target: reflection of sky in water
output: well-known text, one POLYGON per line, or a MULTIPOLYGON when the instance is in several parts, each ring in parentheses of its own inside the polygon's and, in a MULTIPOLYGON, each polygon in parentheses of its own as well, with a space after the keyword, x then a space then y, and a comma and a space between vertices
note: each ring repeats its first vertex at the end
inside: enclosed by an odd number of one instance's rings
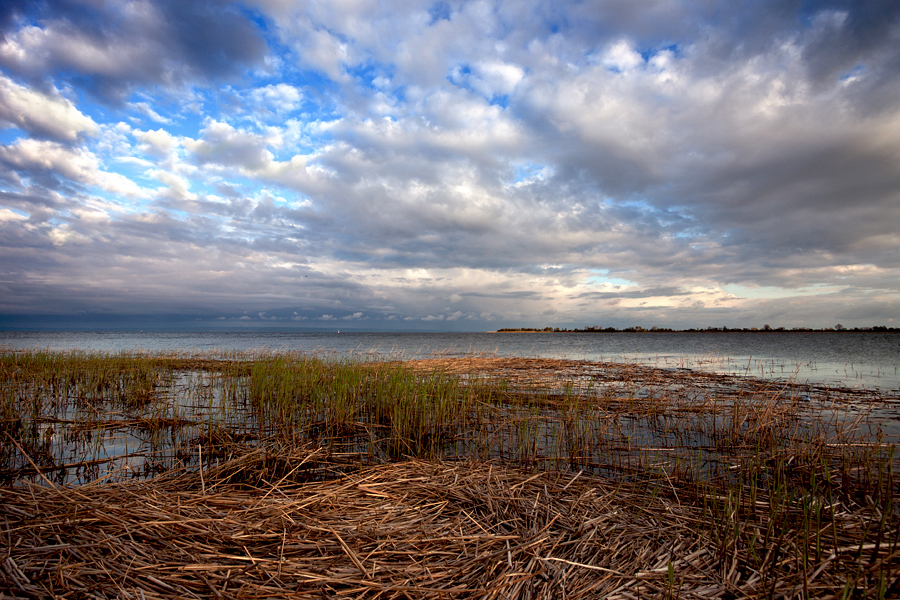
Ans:
MULTIPOLYGON (((47 467, 45 474, 61 483, 82 483, 98 479, 126 479, 176 467, 196 468, 201 451, 204 457, 214 459, 217 438, 211 433, 220 427, 235 435, 260 433, 246 404, 230 405, 223 401, 225 379, 209 373, 180 373, 166 379, 153 401, 146 405, 125 410, 111 406, 103 409, 102 402, 61 405, 55 422, 38 422, 36 432, 42 454, 50 456, 55 467, 47 467)), ((790 389, 777 403, 787 412, 785 418, 802 426, 809 414, 820 412, 816 422, 831 434, 842 429, 852 431, 858 438, 873 440, 882 435, 882 441, 896 445, 900 439, 900 402, 872 402, 871 396, 804 387, 790 389), (797 408, 789 399, 806 398, 797 408)), ((616 425, 612 434, 616 447, 628 449, 628 453, 661 449, 660 460, 668 460, 666 452, 701 452, 716 464, 715 440, 704 434, 704 423, 711 419, 720 426, 730 417, 728 411, 711 416, 705 412, 671 410, 656 415, 657 423, 628 412, 612 417, 616 425)), ((567 386, 577 381, 618 398, 680 398, 679 403, 710 396, 726 402, 748 383, 718 378, 698 378, 650 380, 620 375, 622 371, 641 371, 629 368, 620 369, 586 364, 572 371, 548 371, 548 377, 562 377, 567 386)), ((788 361, 721 358, 709 355, 689 358, 646 353, 615 356, 604 355, 601 359, 651 365, 675 371, 679 369, 697 369, 734 374, 803 382, 802 371, 788 361)), ((533 408, 507 406, 500 427, 491 436, 499 435, 497 444, 490 447, 489 456, 514 460, 521 435, 532 436, 537 444, 547 444, 547 453, 560 452, 554 445, 566 436, 560 413, 542 413, 536 423, 533 408)), ((607 416, 585 413, 589 427, 606 427, 607 416)), ((805 365, 816 376, 818 365, 805 365)), ((18 466, 26 467, 24 457, 18 466)))
MULTIPOLYGON (((200 444, 209 445, 205 435, 210 429, 222 427, 232 432, 246 432, 249 421, 240 404, 226 408, 223 403, 221 389, 216 385, 219 380, 213 375, 196 373, 179 373, 156 389, 155 399, 143 406, 127 410, 99 401, 62 403, 54 413, 51 408, 46 411, 42 420, 34 423, 35 436, 25 435, 31 458, 42 464, 42 473, 59 483, 84 483, 99 479, 123 479, 142 476, 180 466, 191 468, 197 464, 200 444), (52 466, 47 465, 47 457, 52 459, 52 466)), ((29 460, 19 455, 12 468, 28 468, 29 460)))
POLYGON ((773 358, 759 358, 752 356, 723 356, 701 355, 666 356, 657 354, 644 353, 633 355, 633 360, 652 366, 667 368, 684 368, 718 373, 814 384, 855 389, 879 390, 890 395, 900 394, 900 367, 875 364, 807 360, 801 361, 773 358))
POLYGON ((220 352, 261 350, 292 350, 363 356, 388 355, 412 358, 439 354, 454 356, 474 353, 621 362, 638 361, 665 368, 683 367, 766 378, 785 379, 855 388, 875 389, 894 394, 900 393, 900 333, 805 333, 801 332, 743 333, 738 332, 668 333, 339 333, 335 331, 319 333, 90 333, 0 332, 0 344, 13 348, 76 349, 107 351, 167 351, 220 352))
MULTIPOLYGON (((841 394, 826 390, 795 391, 810 396, 809 408, 824 409, 825 421, 833 426, 848 427, 865 439, 878 439, 893 444, 900 442, 900 400, 895 398, 900 391, 897 360, 900 334, 626 334, 556 334, 534 333, 512 334, 110 334, 16 334, 0 333, 0 343, 9 347, 27 347, 56 350, 67 349, 177 351, 216 353, 265 349, 331 353, 340 357, 354 355, 363 358, 390 356, 409 358, 479 354, 505 356, 560 358, 639 364, 675 371, 686 369, 804 384, 837 386, 859 392, 881 390, 876 402, 862 394, 841 394)), ((165 390, 153 403, 127 415, 111 410, 101 414, 69 405, 62 407, 58 418, 75 423, 81 421, 95 425, 72 428, 63 422, 38 424, 37 435, 57 466, 81 464, 76 468, 46 472, 59 482, 78 483, 105 478, 122 479, 176 466, 196 468, 201 444, 204 457, 216 446, 203 436, 208 423, 226 426, 232 432, 247 432, 249 420, 245 409, 230 409, 222 404, 218 379, 203 375, 182 373, 167 382, 165 390), (143 417, 167 419, 167 426, 153 428, 138 421, 143 417)), ((655 446, 677 445, 647 426, 623 417, 619 426, 632 444, 655 446)), ((615 378, 601 385, 639 398, 653 393, 653 387, 615 378)), ((560 436, 549 418, 533 434, 550 441, 560 436)), ((512 428, 506 435, 511 444, 520 433, 512 428)), ((679 383, 668 382, 668 391, 676 392, 679 383)), ((497 452, 513 454, 514 449, 498 447, 497 452)), ((703 445, 710 440, 697 439, 690 442, 703 445)), ((717 393, 712 387, 704 393, 717 393)))

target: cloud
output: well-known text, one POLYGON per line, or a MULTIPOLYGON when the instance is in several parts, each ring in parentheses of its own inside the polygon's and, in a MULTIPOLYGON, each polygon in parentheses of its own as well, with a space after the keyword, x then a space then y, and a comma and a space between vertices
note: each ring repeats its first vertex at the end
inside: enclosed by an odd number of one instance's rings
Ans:
POLYGON ((524 70, 517 65, 494 61, 485 61, 474 64, 475 77, 462 77, 469 85, 489 100, 497 96, 503 96, 513 93, 518 85, 523 79, 525 75, 524 70))
POLYGON ((181 144, 175 136, 162 129, 159 129, 151 131, 135 131, 134 136, 140 142, 139 151, 161 158, 166 157, 181 144))
POLYGON ((587 3, 542 1, 382 3, 255 0, 238 5, 228 2, 33 3, 0 12, 0 118, 9 128, 0 147, 0 208, 3 226, 0 261, 15 266, 18 310, 71 297, 86 311, 119 303, 227 316, 266 314, 266 322, 366 321, 364 326, 478 328, 484 325, 686 324, 749 325, 791 317, 799 326, 820 318, 853 326, 840 307, 846 301, 865 306, 867 320, 896 308, 900 270, 900 194, 899 11, 887 2, 784 3, 767 0, 749 6, 718 2, 587 3))
POLYGON ((52 94, 42 93, 17 84, 10 79, 0 75, 0 124, 6 123, 11 126, 20 128, 32 135, 65 142, 75 142, 83 135, 92 135, 98 132, 99 128, 93 120, 80 112, 71 102, 59 95, 58 91, 54 89, 52 94))
POLYGON ((148 171, 147 175, 156 179, 167 187, 157 191, 167 197, 178 201, 195 200, 197 195, 190 193, 190 188, 191 182, 186 178, 174 173, 166 171, 153 169, 148 171))
POLYGON ((147 192, 131 180, 119 174, 103 170, 97 157, 89 151, 69 147, 55 142, 26 139, 9 146, 0 146, 0 167, 5 167, 6 176, 19 183, 23 177, 35 180, 51 189, 66 185, 66 180, 89 186, 93 186, 105 191, 131 197, 145 197, 147 192))
POLYGON ((272 162, 272 156, 267 147, 272 141, 269 137, 238 130, 226 123, 215 121, 210 121, 201 132, 201 140, 186 140, 183 145, 191 151, 199 164, 214 164, 224 166, 240 167, 249 170, 259 170, 272 162))
POLYGON ((0 66, 27 77, 48 78, 75 71, 83 81, 86 88, 108 101, 120 102, 134 86, 159 84, 167 86, 180 85, 192 79, 234 76, 246 68, 262 61, 267 49, 255 25, 244 17, 234 4, 222 2, 183 2, 172 0, 153 2, 133 0, 124 3, 38 2, 28 7, 43 16, 36 22, 26 18, 7 17, 0 50, 0 66))
MULTIPOLYGON (((888 63, 894 75, 900 67, 897 61, 898 53, 895 43, 900 16, 900 6, 888 0, 876 0, 862 3, 849 1, 835 2, 829 7, 815 14, 812 20, 813 24, 803 51, 805 63, 812 80, 825 86, 861 65, 876 65, 888 63)), ((887 72, 877 77, 878 84, 888 83, 882 78, 891 74, 887 72)))
POLYGON ((130 103, 130 107, 154 121, 158 123, 168 124, 172 124, 172 120, 161 115, 151 108, 151 106, 146 102, 138 102, 134 103, 130 103))
POLYGON ((28 219, 28 217, 19 213, 13 211, 5 208, 0 210, 0 222, 8 223, 9 222, 19 222, 24 221, 28 219))
POLYGON ((294 111, 300 106, 302 98, 302 92, 296 87, 283 83, 271 84, 264 87, 251 90, 249 97, 254 106, 261 108, 259 109, 270 111, 280 115, 294 111))
POLYGON ((602 61, 603 66, 615 72, 621 72, 636 68, 644 64, 642 56, 636 51, 631 46, 627 41, 621 40, 611 45, 603 52, 602 61))

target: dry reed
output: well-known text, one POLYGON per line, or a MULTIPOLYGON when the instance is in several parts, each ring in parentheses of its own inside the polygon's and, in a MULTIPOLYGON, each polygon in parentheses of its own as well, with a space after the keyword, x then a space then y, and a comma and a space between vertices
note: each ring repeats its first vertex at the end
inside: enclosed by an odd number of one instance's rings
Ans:
POLYGON ((649 495, 644 487, 577 473, 530 472, 493 463, 409 460, 360 469, 351 467, 320 449, 284 451, 276 456, 259 449, 206 471, 163 475, 149 480, 70 487, 31 484, 0 489, 5 546, 0 582, 5 597, 92 597, 311 598, 334 597, 401 598, 642 598, 842 597, 845 590, 872 588, 881 576, 883 594, 897 592, 900 550, 896 530, 873 536, 871 515, 838 502, 833 505, 818 559, 798 556, 798 531, 782 530, 764 547, 768 499, 758 498, 753 511, 740 515, 741 540, 756 532, 757 548, 738 543, 721 556, 709 534, 717 525, 701 507, 686 501, 687 489, 649 495), (760 569, 751 557, 752 552, 767 554, 760 569))

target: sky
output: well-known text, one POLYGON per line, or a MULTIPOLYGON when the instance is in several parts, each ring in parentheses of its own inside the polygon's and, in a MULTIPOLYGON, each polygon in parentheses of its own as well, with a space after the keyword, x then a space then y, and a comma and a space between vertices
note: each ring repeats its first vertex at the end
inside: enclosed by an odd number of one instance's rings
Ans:
POLYGON ((894 0, 605 0, 589 1, 245 0, 7 0, 0 5, 0 329, 272 329, 482 331, 508 327, 829 327, 900 326, 900 4, 894 0))

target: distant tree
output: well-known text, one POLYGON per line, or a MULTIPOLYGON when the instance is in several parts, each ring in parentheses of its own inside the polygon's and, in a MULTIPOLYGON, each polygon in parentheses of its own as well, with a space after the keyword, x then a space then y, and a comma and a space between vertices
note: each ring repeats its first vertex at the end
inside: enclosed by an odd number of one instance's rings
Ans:
POLYGON ((842 324, 838 324, 833 328, 837 331, 841 331, 844 330, 844 326, 842 324))
POLYGON ((771 330, 771 326, 769 324, 765 324, 763 327, 764 332, 765 331, 769 331, 771 330))

